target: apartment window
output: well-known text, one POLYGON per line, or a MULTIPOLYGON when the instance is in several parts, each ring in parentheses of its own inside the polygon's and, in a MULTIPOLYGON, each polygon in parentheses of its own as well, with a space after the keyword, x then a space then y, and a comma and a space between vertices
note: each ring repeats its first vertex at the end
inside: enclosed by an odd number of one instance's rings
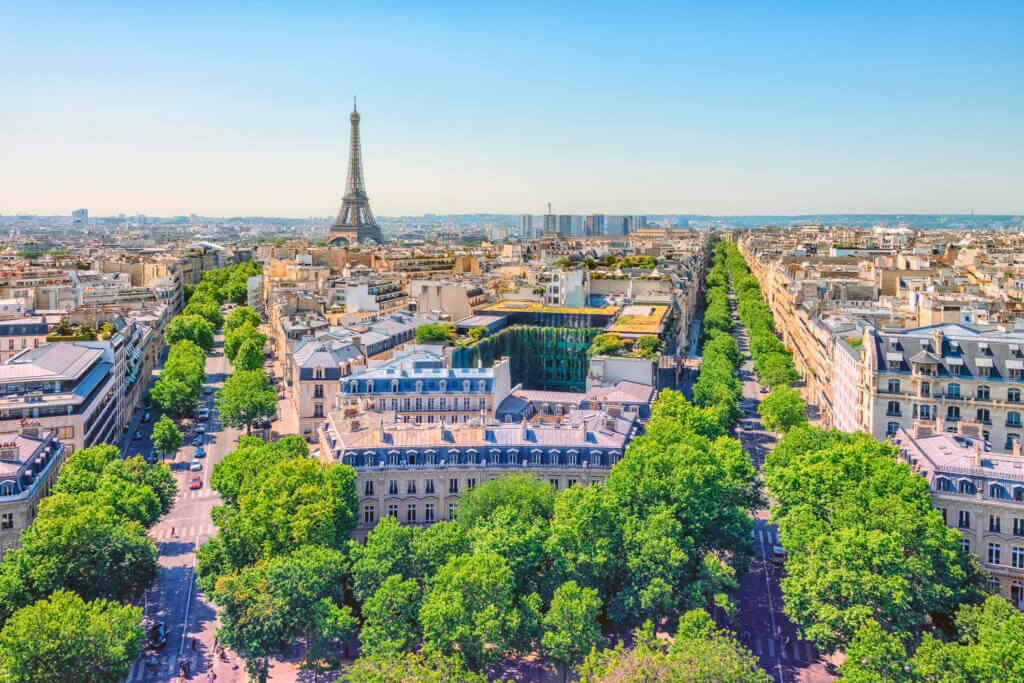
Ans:
POLYGON ((451 478, 449 481, 449 493, 458 493, 458 478, 451 478))
POLYGON ((419 411, 423 409, 423 399, 421 398, 416 398, 415 401, 415 408, 418 412, 419 411))
POLYGON ((72 426, 64 426, 62 427, 58 427, 58 438, 62 440, 69 440, 74 439, 75 433, 75 428, 72 426))
POLYGON ((398 480, 389 480, 388 495, 398 495, 398 480))
POLYGON ((886 434, 890 437, 895 436, 899 429, 899 423, 895 422, 888 422, 887 427, 886 434))
POLYGON ((968 539, 961 539, 960 543, 962 550, 966 553, 970 553, 970 543, 968 539))
POLYGON ((321 403, 315 403, 314 406, 313 418, 320 418, 324 417, 323 404, 321 403))
POLYGON ((939 508, 940 513, 944 524, 948 524, 947 519, 947 509, 945 508, 939 508))
POLYGON ((473 488, 476 484, 476 479, 474 478, 467 478, 466 483, 466 488, 467 490, 473 488))
POLYGON ((1024 568, 1024 547, 1012 546, 1011 555, 1011 565, 1015 568, 1024 568))
POLYGON ((0 530, 8 530, 14 528, 14 518, 13 513, 4 513, 0 518, 0 530))
POLYGON ((364 495, 370 496, 374 495, 374 481, 367 480, 364 484, 364 495))
POLYGON ((991 417, 990 410, 985 408, 977 409, 977 421, 986 424, 991 424, 991 417))
POLYGON ((1007 401, 1013 403, 1019 403, 1021 400, 1021 393, 1019 389, 1013 388, 1007 389, 1007 401))
POLYGON ((892 378, 888 380, 888 393, 900 393, 900 380, 898 379, 892 378))
POLYGON ((448 503, 448 520, 455 520, 457 504, 455 503, 448 503))
POLYGON ((985 385, 978 386, 976 391, 977 399, 982 400, 989 400, 990 396, 990 386, 985 385))
POLYGON ((947 386, 947 396, 953 398, 960 398, 960 385, 957 383, 952 383, 947 386))
POLYGON ((958 512, 958 528, 966 529, 970 529, 970 512, 962 510, 958 512))
POLYGON ((4 483, 0 488, 0 496, 12 496, 14 492, 14 485, 9 483, 4 483))
POLYGON ((373 520, 374 510, 372 505, 363 505, 363 521, 367 524, 372 524, 373 520))
POLYGON ((989 515, 989 531, 992 532, 999 533, 1001 530, 1001 518, 996 515, 989 515))
POLYGON ((951 375, 961 375, 961 365, 949 365, 949 371, 951 375))
POLYGON ((478 409, 482 411, 487 409, 487 399, 485 398, 480 398, 478 401, 478 409))
POLYGON ((447 410, 448 406, 447 402, 447 398, 443 397, 439 399, 439 409, 442 410, 447 410))
POLYGON ((1009 411, 1007 414, 1007 426, 1020 427, 1021 425, 1021 416, 1020 412, 1014 411, 1009 411))
POLYGON ((550 480, 549 478, 549 483, 557 490, 559 487, 559 480, 556 478, 551 478, 550 480))
POLYGON ((434 479, 426 479, 425 482, 425 494, 434 494, 435 490, 434 489, 434 479))
POLYGON ((930 406, 925 404, 919 405, 919 415, 922 420, 931 420, 930 410, 930 406))
POLYGON ((567 488, 571 488, 576 485, 577 481, 576 479, 568 479, 567 482, 567 488))
POLYGON ((416 494, 416 489, 417 489, 415 480, 408 480, 407 485, 407 494, 412 494, 412 495, 416 494))
POLYGON ((314 378, 317 379, 322 379, 323 377, 323 368, 318 367, 314 369, 314 378))
POLYGON ((324 394, 323 389, 323 384, 315 384, 314 387, 314 398, 323 398, 324 394))
POLYGON ((977 368, 979 377, 990 377, 990 368, 982 366, 977 368))
POLYGON ((1013 523, 1013 535, 1018 536, 1024 537, 1024 518, 1014 518, 1013 523))
POLYGON ((960 408, 957 406, 947 406, 947 420, 954 421, 958 421, 960 418, 960 408))
POLYGON ((964 494, 972 495, 975 493, 975 489, 974 484, 969 481, 960 481, 959 488, 959 493, 964 494))
POLYGON ((434 398, 428 398, 427 401, 427 409, 431 411, 435 409, 435 403, 434 398))
POLYGON ((896 401, 889 401, 887 405, 887 410, 886 414, 890 416, 897 416, 901 415, 901 410, 900 403, 896 401))
POLYGON ((424 522, 431 523, 435 521, 434 512, 434 504, 429 503, 425 505, 424 514, 424 522))
POLYGON ((930 383, 926 382, 923 382, 920 387, 920 395, 923 397, 930 397, 930 383))
POLYGON ((411 400, 408 398, 404 398, 403 401, 403 409, 406 410, 410 410, 411 404, 411 400))
POLYGON ((988 543, 987 558, 988 563, 997 565, 1000 564, 1001 545, 997 543, 988 543))
POLYGON ((464 397, 463 400, 463 410, 470 410, 471 408, 471 401, 469 397, 464 397))
POLYGON ((1020 442, 1020 433, 1008 433, 1005 444, 1005 450, 1012 452, 1015 444, 1020 442))
POLYGON ((417 509, 416 505, 407 505, 407 523, 416 523, 417 519, 417 509))
POLYGON ((399 510, 399 506, 396 504, 390 504, 388 507, 388 515, 398 520, 399 510))

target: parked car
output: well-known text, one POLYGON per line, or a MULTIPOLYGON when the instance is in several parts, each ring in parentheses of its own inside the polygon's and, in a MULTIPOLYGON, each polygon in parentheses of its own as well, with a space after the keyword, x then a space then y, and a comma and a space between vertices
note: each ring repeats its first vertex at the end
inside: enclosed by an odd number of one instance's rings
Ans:
POLYGON ((195 429, 198 435, 199 434, 205 434, 206 429, 204 425, 202 424, 197 424, 195 429))
POLYGON ((199 408, 197 412, 197 419, 200 421, 206 421, 209 417, 209 409, 204 406, 199 408))
POLYGON ((760 393, 765 394, 769 393, 770 390, 766 387, 763 387, 763 386, 759 388, 760 393))
POLYGON ((143 423, 149 422, 151 417, 150 412, 146 411, 143 415, 142 420, 143 423))
POLYGON ((195 447, 194 458, 204 458, 206 455, 205 451, 202 446, 195 447))
POLYGON ((197 459, 190 461, 189 470, 193 472, 202 471, 202 463, 197 459))
POLYGON ((154 464, 159 461, 159 457, 155 450, 150 450, 143 456, 145 461, 149 464, 154 464))
POLYGON ((203 391, 203 393, 207 395, 211 394, 214 390, 212 386, 206 385, 208 386, 204 386, 203 391))
POLYGON ((159 649, 165 647, 167 642, 166 631, 166 625, 162 622, 157 622, 150 627, 146 645, 147 649, 159 649))
POLYGON ((775 544, 772 548, 771 559, 772 563, 779 565, 783 565, 787 558, 787 554, 783 547, 775 544))
POLYGON ((201 435, 197 435, 192 441, 192 446, 197 447, 201 447, 204 443, 204 437, 201 435))
POLYGON ((200 489, 202 486, 202 480, 200 475, 196 474, 191 476, 188 481, 189 489, 195 490, 196 489, 200 489))
POLYGON ((140 430, 136 430, 133 435, 132 438, 133 441, 142 439, 142 434, 140 430))

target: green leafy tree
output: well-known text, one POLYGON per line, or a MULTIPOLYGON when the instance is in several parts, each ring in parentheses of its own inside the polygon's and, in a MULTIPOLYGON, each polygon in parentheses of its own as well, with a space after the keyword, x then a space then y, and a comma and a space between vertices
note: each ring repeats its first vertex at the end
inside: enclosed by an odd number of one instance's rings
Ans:
POLYGON ((503 558, 492 552, 454 557, 440 569, 424 599, 419 618, 424 634, 424 651, 448 656, 461 655, 471 669, 480 670, 485 664, 500 659, 504 654, 515 650, 521 639, 521 630, 531 620, 516 605, 512 572, 503 558))
POLYGON ((549 524, 545 518, 534 517, 521 507, 509 505, 501 505, 485 518, 481 520, 470 530, 471 548, 474 553, 494 552, 504 558, 511 569, 515 582, 516 595, 535 593, 546 599, 550 597, 554 588, 551 571, 552 559, 545 545, 548 534, 549 524))
POLYGON ((801 377, 794 367, 791 356, 785 353, 768 353, 760 356, 755 363, 754 371, 758 374, 761 384, 772 389, 779 386, 787 386, 801 377))
POLYGON ((203 590, 210 590, 220 576, 265 559, 287 554, 305 546, 321 546, 342 551, 347 545, 349 534, 355 525, 358 499, 355 489, 355 471, 346 465, 321 465, 318 461, 306 458, 290 458, 257 473, 242 484, 237 506, 223 506, 214 510, 214 520, 220 528, 219 534, 201 549, 198 557, 197 574, 203 590))
POLYGON ((469 336, 474 340, 479 340, 487 336, 487 328, 483 326, 469 329, 469 336))
POLYGON ((775 679, 757 666, 757 658, 747 649, 738 643, 730 632, 715 630, 714 624, 706 612, 698 610, 684 615, 674 638, 670 641, 655 638, 652 624, 648 621, 638 635, 634 647, 627 649, 621 642, 615 649, 598 651, 588 656, 579 673, 581 683, 612 683, 620 681, 672 681, 676 683, 770 683, 775 679))
POLYGON ((152 398, 164 413, 174 416, 182 417, 192 414, 198 405, 199 396, 195 389, 182 380, 169 376, 161 376, 154 385, 150 393, 152 398))
POLYGON ((73 590, 87 600, 102 599, 130 600, 138 596, 157 576, 157 552, 153 541, 146 536, 142 525, 123 516, 109 506, 95 503, 85 505, 75 496, 57 492, 42 501, 37 519, 21 535, 22 548, 8 552, 0 566, 0 623, 15 610, 60 589, 73 590))
POLYGON ((251 338, 243 341, 238 350, 233 361, 233 365, 236 371, 256 371, 261 369, 265 360, 265 356, 262 345, 255 339, 251 338))
POLYGON ((247 670, 255 677, 265 680, 267 659, 272 655, 283 655, 295 644, 301 642, 305 647, 304 667, 314 669, 337 664, 336 652, 339 645, 355 633, 357 623, 349 607, 344 605, 344 554, 324 547, 305 547, 287 556, 275 557, 221 578, 212 593, 213 600, 220 608, 221 629, 217 632, 222 642, 245 655, 247 670))
POLYGON ((469 670, 458 656, 444 657, 438 654, 431 655, 412 653, 404 653, 396 656, 374 656, 362 657, 355 661, 341 679, 347 683, 488 683, 489 677, 469 670))
POLYGON ((408 527, 403 527, 393 516, 385 516, 379 521, 374 529, 369 533, 365 545, 354 541, 349 542, 349 556, 353 595, 360 604, 376 593, 389 576, 396 575, 402 578, 410 578, 413 573, 413 565, 410 547, 412 532, 408 527))
POLYGON ((117 498, 123 495, 128 496, 127 490, 111 486, 119 482, 126 483, 149 489, 157 502, 156 519, 170 510, 178 488, 170 470, 165 464, 151 467, 140 457, 122 459, 120 451, 107 443, 75 451, 62 465, 57 483, 53 489, 53 493, 65 493, 73 496, 105 490, 104 497, 108 504, 116 508, 118 503, 117 498))
POLYGON ((256 481, 257 475, 272 468, 279 463, 294 458, 308 458, 308 446, 301 437, 290 435, 270 444, 257 437, 249 436, 240 437, 237 447, 214 466, 210 480, 211 486, 218 491, 227 504, 237 506, 240 494, 244 486, 251 481, 256 481))
POLYGON ((602 604, 595 590, 587 588, 580 588, 574 580, 561 585, 555 592, 548 612, 543 618, 544 632, 542 638, 542 646, 549 659, 563 668, 563 681, 566 680, 568 669, 579 665, 592 649, 604 645, 598 622, 602 604))
POLYGON ((403 652, 417 651, 422 640, 418 618, 422 597, 419 585, 414 579, 403 580, 400 575, 395 574, 388 577, 381 586, 362 606, 364 621, 360 634, 363 655, 374 656, 393 656, 403 652))
POLYGON ((158 421, 154 425, 152 435, 152 442, 155 449, 163 455, 168 455, 173 453, 183 445, 183 437, 173 421, 165 415, 158 421))
POLYGON ((205 317, 194 315, 179 315, 172 319, 165 328, 165 340, 170 346, 181 340, 191 341, 208 353, 214 346, 214 327, 205 317))
POLYGON ((468 553, 470 549, 468 536, 465 526, 457 522, 442 521, 425 528, 415 530, 410 546, 416 577, 423 583, 429 582, 436 574, 439 569, 453 557, 468 553))
POLYGON ((771 392, 758 406, 758 412, 762 417, 765 428, 775 432, 786 432, 795 427, 807 422, 805 414, 807 404, 800 394, 799 390, 786 386, 778 385, 771 392))
POLYGON ((228 378, 221 389, 216 392, 216 403, 222 423, 231 427, 238 428, 246 427, 247 433, 251 430, 251 423, 258 418, 268 418, 273 416, 276 411, 278 398, 265 373, 261 371, 238 371, 228 378))
POLYGON ((181 315, 188 316, 197 315, 206 320, 215 329, 220 327, 225 322, 218 303, 215 299, 204 294, 196 294, 189 301, 183 310, 181 315))
POLYGON ((556 494, 555 490, 549 483, 543 482, 530 474, 522 473, 515 473, 501 476, 472 488, 463 494, 455 514, 460 523, 470 527, 488 516, 500 506, 513 506, 519 508, 524 516, 535 519, 545 520, 550 519, 553 513, 556 494))
POLYGON ((420 344, 442 342, 449 342, 453 340, 456 332, 455 326, 451 324, 423 324, 416 328, 416 341, 420 344))
POLYGON ((254 341, 258 347, 262 350, 268 337, 247 322, 236 328, 229 334, 225 335, 224 350, 225 355, 233 362, 242 344, 247 341, 254 341))
POLYGON ((73 592, 58 589, 50 597, 16 611, 0 632, 0 681, 57 681, 99 683, 119 683, 127 679, 132 664, 140 655, 144 633, 142 625, 142 609, 101 600, 86 602, 73 592))
POLYGON ((243 306, 233 310, 227 317, 223 329, 225 335, 228 335, 236 329, 245 324, 249 324, 254 328, 258 329, 261 322, 260 316, 252 309, 248 307, 243 306))

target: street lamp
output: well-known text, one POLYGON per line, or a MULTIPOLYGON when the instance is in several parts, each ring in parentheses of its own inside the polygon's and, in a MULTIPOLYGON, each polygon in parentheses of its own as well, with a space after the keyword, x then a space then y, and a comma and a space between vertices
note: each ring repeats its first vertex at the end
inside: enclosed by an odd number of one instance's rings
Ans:
MULTIPOLYGON (((902 670, 906 673, 910 673, 912 669, 908 663, 898 660, 894 660, 887 665, 883 671, 883 679, 885 683, 888 683, 888 675, 890 668, 894 665, 902 665, 902 670)), ((864 666, 869 666, 869 660, 866 658, 861 661, 864 666)))

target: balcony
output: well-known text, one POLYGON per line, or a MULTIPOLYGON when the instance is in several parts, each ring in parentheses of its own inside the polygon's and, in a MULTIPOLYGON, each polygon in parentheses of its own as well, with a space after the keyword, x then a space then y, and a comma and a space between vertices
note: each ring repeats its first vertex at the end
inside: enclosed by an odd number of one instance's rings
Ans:
POLYGON ((886 411, 885 415, 889 417, 902 417, 902 412, 900 411, 886 411))

